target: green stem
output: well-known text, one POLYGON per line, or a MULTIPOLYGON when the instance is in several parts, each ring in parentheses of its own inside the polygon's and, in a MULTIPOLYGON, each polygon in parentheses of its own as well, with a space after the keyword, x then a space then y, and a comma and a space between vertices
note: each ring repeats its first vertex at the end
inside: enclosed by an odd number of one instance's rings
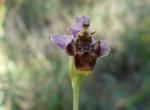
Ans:
POLYGON ((72 82, 73 92, 73 110, 78 110, 79 106, 79 100, 80 88, 80 84, 81 80, 80 82, 81 77, 78 75, 75 80, 75 81, 72 82))
POLYGON ((69 58, 69 62, 70 76, 72 84, 73 94, 73 110, 79 110, 79 99, 80 89, 80 85, 82 77, 82 73, 81 75, 75 68, 74 60, 73 57, 71 57, 69 58))

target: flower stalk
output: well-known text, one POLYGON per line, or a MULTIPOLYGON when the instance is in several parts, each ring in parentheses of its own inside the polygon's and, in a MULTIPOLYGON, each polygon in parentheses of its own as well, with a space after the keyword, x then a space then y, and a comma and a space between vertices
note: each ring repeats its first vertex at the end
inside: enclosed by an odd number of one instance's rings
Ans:
POLYGON ((72 86, 73 90, 73 110, 78 110, 79 106, 79 102, 80 88, 81 78, 79 75, 77 78, 76 76, 76 81, 74 82, 72 86))
POLYGON ((74 60, 71 56, 69 60, 70 64, 69 62, 70 74, 70 76, 72 85, 73 93, 73 110, 79 110, 79 101, 80 91, 80 87, 81 83, 82 75, 77 72, 75 68, 74 60))

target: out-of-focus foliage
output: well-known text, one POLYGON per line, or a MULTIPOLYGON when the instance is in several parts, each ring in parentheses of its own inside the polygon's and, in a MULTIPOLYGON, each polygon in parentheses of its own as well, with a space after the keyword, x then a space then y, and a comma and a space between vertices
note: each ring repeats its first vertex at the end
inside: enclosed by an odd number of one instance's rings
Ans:
MULTIPOLYGON (((77 15, 89 15, 91 18, 91 29, 96 31, 95 38, 108 40, 111 47, 110 55, 104 59, 98 61, 92 75, 84 80, 81 88, 80 107, 81 110, 150 110, 150 30, 150 4, 149 0, 73 0, 75 1, 67 0, 7 0, 5 4, 1 4, 6 8, 5 19, 0 21, 1 22, 0 31, 4 31, 4 35, 0 35, 0 79, 0 109, 3 110, 72 110, 72 94, 68 68, 68 58, 66 54, 55 46, 49 41, 49 37, 52 33, 68 34, 66 28, 74 25, 73 21, 77 15)), ((6 0, 0 0, 0 2, 6 0)))

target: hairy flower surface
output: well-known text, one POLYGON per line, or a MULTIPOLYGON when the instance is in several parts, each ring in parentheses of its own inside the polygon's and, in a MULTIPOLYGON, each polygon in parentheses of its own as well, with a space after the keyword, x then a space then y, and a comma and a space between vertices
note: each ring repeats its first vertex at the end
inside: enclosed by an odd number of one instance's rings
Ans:
POLYGON ((73 57, 75 62, 75 66, 77 70, 84 71, 92 71, 96 63, 97 59, 98 58, 102 58, 108 55, 110 50, 109 46, 106 41, 100 40, 102 41, 97 41, 93 39, 93 34, 96 32, 90 32, 89 25, 90 27, 90 17, 88 16, 81 16, 76 18, 76 26, 73 28, 68 28, 68 30, 71 34, 70 36, 54 35, 51 36, 52 43, 53 41, 57 46, 66 51, 68 55, 73 57))

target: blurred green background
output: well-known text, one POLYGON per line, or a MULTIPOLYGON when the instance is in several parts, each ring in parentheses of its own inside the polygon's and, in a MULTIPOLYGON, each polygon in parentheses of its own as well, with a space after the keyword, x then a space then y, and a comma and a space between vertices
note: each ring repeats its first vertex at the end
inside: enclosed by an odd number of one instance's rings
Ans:
POLYGON ((150 110, 150 0, 73 0, 75 1, 67 0, 0 0, 0 110, 72 110, 72 90, 69 77, 68 62, 68 56, 49 41, 49 36, 52 34, 69 34, 65 29, 74 25, 75 19, 76 16, 85 15, 89 15, 91 18, 91 30, 96 31, 95 38, 101 40, 107 40, 109 43, 111 48, 111 52, 106 58, 98 60, 92 75, 84 79, 82 84, 80 98, 80 110, 150 110))

